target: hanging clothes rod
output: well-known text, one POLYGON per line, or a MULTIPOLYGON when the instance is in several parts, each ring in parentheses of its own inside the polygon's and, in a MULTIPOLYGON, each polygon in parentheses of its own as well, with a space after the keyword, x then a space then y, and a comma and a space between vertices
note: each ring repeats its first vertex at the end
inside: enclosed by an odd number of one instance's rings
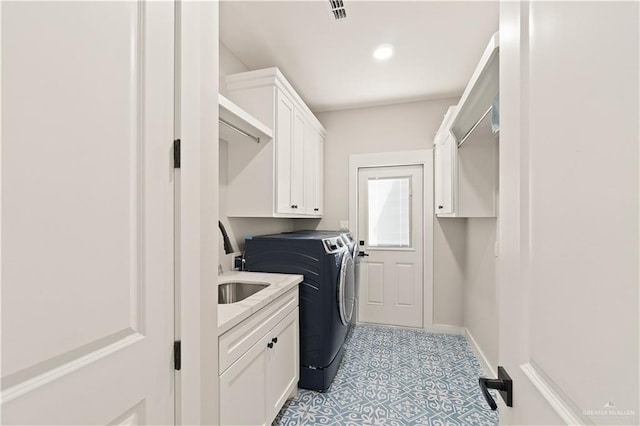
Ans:
POLYGON ((467 133, 461 140, 458 144, 458 148, 460 148, 464 143, 470 137, 473 132, 479 125, 484 119, 493 109, 493 104, 472 127, 467 133))
POLYGON ((250 138, 256 142, 256 143, 260 143, 260 138, 250 134, 239 128, 221 118, 219 118, 219 122, 239 133, 250 138))

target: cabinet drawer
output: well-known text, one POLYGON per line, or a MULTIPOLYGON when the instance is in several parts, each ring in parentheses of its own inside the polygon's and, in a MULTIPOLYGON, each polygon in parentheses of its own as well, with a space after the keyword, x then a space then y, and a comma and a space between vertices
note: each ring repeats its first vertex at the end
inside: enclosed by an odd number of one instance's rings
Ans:
POLYGON ((298 288, 296 287, 266 307, 251 316, 219 337, 219 373, 222 373, 292 311, 298 306, 298 288))

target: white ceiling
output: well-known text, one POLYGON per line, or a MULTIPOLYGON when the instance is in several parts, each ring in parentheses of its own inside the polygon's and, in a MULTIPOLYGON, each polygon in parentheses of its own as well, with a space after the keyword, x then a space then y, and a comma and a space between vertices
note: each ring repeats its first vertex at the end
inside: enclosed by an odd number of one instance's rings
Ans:
POLYGON ((275 66, 279 68, 314 112, 419 100, 460 96, 491 36, 498 28, 498 2, 422 1, 366 1, 344 0, 348 18, 343 21, 335 21, 330 11, 328 0, 308 1, 220 1, 220 40, 251 70, 275 66), (371 57, 375 46, 388 42, 396 48, 394 55, 388 62, 378 62, 371 57))

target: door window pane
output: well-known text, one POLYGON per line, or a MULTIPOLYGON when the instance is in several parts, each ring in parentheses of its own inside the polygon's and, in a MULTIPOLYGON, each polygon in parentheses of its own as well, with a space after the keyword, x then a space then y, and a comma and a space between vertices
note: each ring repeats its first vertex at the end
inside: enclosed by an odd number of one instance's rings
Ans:
POLYGON ((410 199, 411 177, 400 177, 398 178, 382 178, 378 179, 372 178, 368 179, 368 239, 370 247, 410 247, 411 242, 410 233, 410 199))

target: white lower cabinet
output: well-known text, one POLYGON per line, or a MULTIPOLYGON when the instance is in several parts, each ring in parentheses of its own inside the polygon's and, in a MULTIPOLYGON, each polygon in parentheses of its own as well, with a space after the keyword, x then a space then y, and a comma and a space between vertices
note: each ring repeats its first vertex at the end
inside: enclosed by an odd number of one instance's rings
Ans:
POLYGON ((298 327, 298 308, 293 312, 272 331, 273 336, 272 341, 274 347, 266 349, 266 401, 267 419, 269 424, 273 421, 286 400, 296 392, 299 373, 298 340, 299 336, 298 327))
POLYGON ((252 349, 240 358, 236 363, 220 376, 220 425, 268 425, 266 404, 267 360, 267 352, 264 347, 255 345, 252 349))
POLYGON ((271 307, 263 308, 270 310, 265 318, 265 312, 258 312, 220 337, 221 368, 222 373, 219 378, 220 388, 220 425, 270 425, 288 398, 295 396, 299 374, 299 359, 297 289, 294 289, 296 304, 291 311, 291 292, 288 296, 288 303, 273 302, 271 307), (257 325, 257 330, 263 330, 255 343, 235 360, 225 360, 224 354, 232 354, 236 348, 241 347, 256 337, 254 331, 257 325), (228 362, 232 362, 226 370, 222 370, 228 362), (265 324, 268 331, 264 333, 265 324))

